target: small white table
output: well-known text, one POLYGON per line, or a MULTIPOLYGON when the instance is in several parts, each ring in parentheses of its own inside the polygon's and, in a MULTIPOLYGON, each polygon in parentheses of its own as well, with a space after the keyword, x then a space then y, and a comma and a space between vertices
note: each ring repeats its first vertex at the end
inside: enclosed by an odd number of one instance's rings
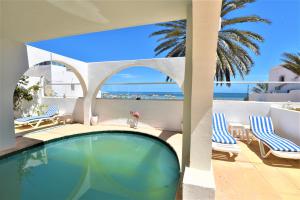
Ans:
POLYGON ((59 114, 57 117, 58 123, 64 123, 62 124, 71 123, 73 122, 73 117, 72 113, 65 113, 63 114, 59 114))
POLYGON ((233 137, 234 135, 234 138, 237 134, 241 140, 245 140, 246 139, 249 144, 250 139, 249 141, 249 132, 250 128, 249 125, 245 125, 240 123, 229 123, 229 129, 233 137))
POLYGON ((249 145, 250 144, 252 140, 251 130, 250 125, 243 125, 245 133, 247 137, 247 141, 249 145))

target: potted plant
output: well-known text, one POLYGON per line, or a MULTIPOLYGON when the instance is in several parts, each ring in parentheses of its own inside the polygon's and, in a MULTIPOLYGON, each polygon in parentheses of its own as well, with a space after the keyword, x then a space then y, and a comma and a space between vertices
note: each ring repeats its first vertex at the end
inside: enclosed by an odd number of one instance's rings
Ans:
POLYGON ((130 121, 130 127, 133 128, 137 128, 139 117, 140 119, 140 115, 139 112, 135 111, 130 111, 131 120, 130 121))

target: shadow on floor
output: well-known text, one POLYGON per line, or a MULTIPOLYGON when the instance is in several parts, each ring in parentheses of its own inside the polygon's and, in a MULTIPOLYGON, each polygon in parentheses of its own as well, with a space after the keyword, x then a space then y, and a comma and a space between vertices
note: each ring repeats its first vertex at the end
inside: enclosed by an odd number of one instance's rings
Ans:
POLYGON ((235 162, 235 158, 239 155, 230 155, 229 153, 214 151, 213 149, 212 154, 212 159, 217 160, 232 162, 235 162))
POLYGON ((29 125, 25 125, 20 127, 15 128, 15 132, 17 135, 18 136, 22 136, 26 134, 34 131, 41 130, 47 128, 53 127, 59 125, 59 124, 48 121, 44 121, 46 122, 42 122, 39 127, 35 128, 33 128, 33 127, 29 125))
MULTIPOLYGON (((252 141, 248 146, 249 149, 253 152, 259 157, 262 159, 263 163, 270 166, 277 167, 294 168, 299 168, 300 170, 300 160, 296 160, 290 159, 280 158, 273 155, 272 154, 270 155, 266 158, 261 158, 260 153, 259 146, 259 145, 258 141, 252 141)), ((265 147, 265 151, 267 152, 268 151, 267 147, 265 147)))
POLYGON ((180 134, 179 132, 165 130, 164 129, 158 137, 163 140, 166 141, 171 137, 175 135, 180 134))

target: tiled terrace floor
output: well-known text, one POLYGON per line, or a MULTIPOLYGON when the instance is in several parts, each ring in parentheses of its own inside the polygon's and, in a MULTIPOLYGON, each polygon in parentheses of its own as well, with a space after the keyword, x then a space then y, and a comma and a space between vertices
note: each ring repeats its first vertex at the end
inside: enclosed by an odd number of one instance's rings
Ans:
MULTIPOLYGON (((241 152, 236 158, 230 158, 226 153, 213 152, 212 160, 216 184, 216 199, 224 200, 228 199, 232 200, 236 199, 240 200, 244 199, 259 200, 296 199, 300 199, 300 161, 289 160, 277 158, 271 155, 269 158, 262 160, 259 155, 258 143, 255 141, 248 145, 239 141, 241 152)), ((86 126, 78 124, 73 124, 41 130, 38 132, 25 134, 23 137, 17 137, 17 144, 16 148, 4 152, 0 152, 0 155, 45 141, 65 136, 87 132, 105 130, 123 130, 138 131, 157 136, 166 141, 174 148, 177 153, 181 161, 181 149, 182 135, 179 133, 163 131, 155 129, 147 129, 143 128, 137 129, 131 129, 126 127, 116 126, 86 126)))
POLYGON ((300 161, 291 160, 278 158, 272 155, 268 158, 262 160, 259 155, 259 149, 258 142, 253 141, 249 146, 242 142, 238 142, 241 148, 241 153, 234 159, 228 159, 227 155, 213 151, 213 165, 217 190, 216 195, 216 199, 229 200, 236 199, 241 200, 245 199, 254 200, 267 200, 288 199, 286 200, 300 199, 300 161))

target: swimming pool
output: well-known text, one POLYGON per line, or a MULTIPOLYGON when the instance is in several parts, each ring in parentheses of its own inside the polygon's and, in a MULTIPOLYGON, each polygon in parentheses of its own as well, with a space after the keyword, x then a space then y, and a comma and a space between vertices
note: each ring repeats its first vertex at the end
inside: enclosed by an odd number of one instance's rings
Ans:
POLYGON ((106 133, 98 133, 78 136, 49 143, 43 146, 37 147, 4 159, 0 160, 0 199, 10 199, 8 200, 21 199, 31 200, 40 199, 46 200, 81 199, 101 199, 106 200, 125 199, 123 200, 132 199, 166 200, 175 198, 176 191, 179 178, 179 164, 175 153, 168 145, 157 139, 145 135, 122 132, 106 133))

